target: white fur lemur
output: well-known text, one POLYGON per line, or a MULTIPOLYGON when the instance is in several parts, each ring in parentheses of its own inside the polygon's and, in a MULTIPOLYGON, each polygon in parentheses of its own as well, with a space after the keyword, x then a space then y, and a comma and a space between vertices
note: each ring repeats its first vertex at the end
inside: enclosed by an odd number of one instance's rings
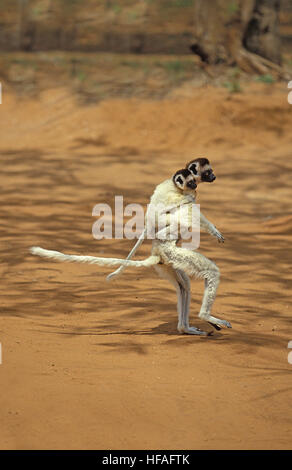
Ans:
MULTIPOLYGON (((161 240, 157 236, 152 245, 152 254, 160 256, 162 262, 153 266, 160 276, 170 281, 176 287, 178 299, 178 329, 180 333, 199 334, 207 334, 201 330, 189 326, 190 284, 188 275, 204 278, 205 282, 205 291, 199 317, 206 320, 216 328, 220 330, 222 326, 230 328, 231 324, 224 320, 211 316, 211 308, 214 302, 219 282, 220 273, 218 267, 211 261, 199 253, 177 246, 178 239, 174 240, 161 240)), ((204 158, 198 158, 189 162, 184 170, 177 171, 172 179, 167 180, 157 186, 152 196, 148 210, 151 210, 151 206, 161 203, 168 207, 170 211, 175 207, 183 205, 191 205, 195 203, 197 183, 206 182, 212 182, 216 179, 208 159, 204 158)), ((217 238, 219 242, 224 242, 224 238, 212 223, 200 212, 200 226, 209 233, 217 238)), ((131 259, 146 236, 147 226, 128 256, 127 260, 131 259)), ((108 281, 119 274, 127 267, 125 263, 107 277, 108 281)))
MULTIPOLYGON (((207 333, 189 325, 190 287, 189 276, 195 276, 199 278, 203 278, 205 282, 205 286, 202 304, 199 314, 200 318, 207 321, 215 328, 219 330, 223 327, 231 328, 231 324, 227 320, 222 320, 211 315, 211 309, 215 299, 217 290, 219 283, 220 272, 216 264, 201 254, 184 248, 178 247, 177 244, 178 240, 163 241, 159 240, 154 240, 151 254, 160 256, 162 262, 154 267, 160 276, 170 281, 175 287, 177 291, 178 301, 178 331, 182 333, 205 335, 207 333)), ((191 173, 198 185, 201 182, 213 182, 216 178, 208 160, 204 158, 200 158, 191 161, 186 165, 186 169, 191 173)), ((200 226, 217 238, 219 242, 224 242, 224 238, 212 223, 208 221, 204 215, 200 212, 200 226)), ((174 175, 174 180, 181 179, 181 175, 174 175)), ((192 199, 191 204, 195 203, 195 192, 192 199)))
MULTIPOLYGON (((169 240, 154 239, 151 256, 142 261, 131 261, 130 259, 141 244, 146 234, 145 230, 126 260, 111 258, 101 258, 89 256, 80 256, 68 255, 58 252, 35 247, 31 249, 32 254, 64 261, 71 261, 109 266, 120 265, 119 273, 122 267, 130 266, 141 267, 154 266, 159 275, 167 279, 176 287, 178 298, 178 329, 180 333, 207 335, 204 331, 189 326, 190 286, 189 276, 195 275, 205 280, 205 291, 199 317, 209 322, 218 330, 221 326, 232 327, 228 322, 211 316, 211 308, 216 296, 216 292, 219 282, 219 270, 215 264, 199 253, 176 246, 179 239, 169 240)), ((207 159, 197 159, 190 162, 185 169, 177 171, 172 179, 167 180, 157 187, 151 199, 151 203, 162 203, 170 209, 184 204, 191 205, 195 202, 195 191, 198 183, 202 181, 212 182, 215 178, 207 159)), ((220 233, 202 214, 200 220, 202 227, 221 241, 225 241, 220 233)), ((168 223, 172 220, 170 215, 168 223)))
MULTIPOLYGON (((195 203, 196 191, 197 185, 202 182, 212 182, 216 179, 208 159, 204 158, 198 158, 189 162, 184 169, 177 171, 172 178, 165 181, 157 186, 150 200, 149 209, 159 204, 163 204, 171 210, 172 209, 186 203, 195 203)), ((204 215, 200 212, 200 226, 213 236, 217 237, 219 242, 224 242, 224 238, 214 225, 208 221, 204 215)), ((126 259, 130 260, 143 242, 147 234, 147 225, 136 243, 128 255, 126 259)), ((123 263, 117 270, 107 276, 108 281, 121 274, 128 264, 123 263)))

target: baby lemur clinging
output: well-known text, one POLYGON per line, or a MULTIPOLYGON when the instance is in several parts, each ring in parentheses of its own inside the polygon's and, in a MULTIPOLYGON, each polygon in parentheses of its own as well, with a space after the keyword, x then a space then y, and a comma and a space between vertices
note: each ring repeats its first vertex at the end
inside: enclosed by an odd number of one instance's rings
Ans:
MULTIPOLYGON (((139 239, 125 260, 113 258, 103 258, 97 257, 68 255, 58 252, 35 247, 31 248, 32 254, 59 260, 95 264, 103 266, 113 266, 120 265, 119 269, 107 277, 111 279, 121 273, 126 266, 140 267, 148 267, 153 266, 160 276, 170 281, 176 289, 178 300, 177 304, 178 312, 178 332, 196 335, 206 335, 207 333, 195 327, 189 326, 190 288, 189 275, 204 279, 205 287, 199 317, 209 322, 217 329, 224 327, 231 327, 230 322, 211 316, 211 310, 219 283, 219 270, 216 264, 198 252, 178 246, 180 235, 176 237, 162 238, 159 231, 155 234, 152 244, 151 256, 141 261, 131 261, 132 257, 147 235, 147 225, 139 239)), ((158 204, 163 204, 167 209, 166 225, 170 227, 175 209, 183 205, 191 208, 195 202, 197 185, 202 182, 212 182, 216 178, 208 160, 204 158, 199 158, 187 163, 186 168, 176 172, 172 178, 165 181, 157 186, 151 198, 146 217, 149 216, 149 211, 158 204)), ((220 243, 225 239, 212 223, 211 224, 201 212, 200 217, 200 226, 218 239, 220 243)))
MULTIPOLYGON (((196 191, 197 185, 202 182, 212 182, 216 179, 208 159, 204 158, 198 158, 191 161, 187 164, 185 169, 178 170, 171 179, 166 180, 157 186, 151 198, 146 215, 146 222, 148 214, 152 208, 161 204, 168 207, 170 210, 186 203, 195 203, 196 191)), ((219 242, 224 242, 224 238, 214 225, 207 220, 200 211, 200 226, 212 235, 216 237, 219 242)), ((147 224, 135 245, 128 255, 126 259, 130 260, 136 252, 139 247, 143 242, 147 234, 147 224)), ((125 264, 106 277, 108 281, 121 274, 127 265, 125 264)))

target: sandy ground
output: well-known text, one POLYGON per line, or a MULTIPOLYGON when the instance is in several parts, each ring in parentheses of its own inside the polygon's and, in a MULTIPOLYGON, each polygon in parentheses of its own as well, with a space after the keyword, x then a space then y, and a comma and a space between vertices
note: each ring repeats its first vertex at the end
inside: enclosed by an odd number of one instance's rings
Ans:
MULTIPOLYGON (((292 443, 292 365, 288 363, 288 341, 292 339, 291 306, 291 181, 292 107, 287 103, 287 84, 255 85, 234 96, 219 88, 195 89, 188 83, 161 101, 107 100, 95 106, 79 107, 66 89, 48 90, 37 99, 18 99, 6 90, 0 110, 1 188, 1 267, 0 339, 2 346, 0 421, 0 448, 5 449, 160 449, 289 449, 292 443), (233 329, 217 332, 210 337, 179 336, 176 331, 176 297, 173 288, 149 270, 130 270, 112 285, 104 281, 110 269, 53 262, 33 257, 27 251, 32 244, 73 253, 124 257, 134 242, 127 240, 94 240, 91 231, 94 219, 91 214, 95 204, 101 202, 114 203, 114 195, 123 195, 125 203, 136 202, 146 204, 153 188, 192 158, 201 155, 209 156, 217 176, 216 183, 199 187, 199 201, 206 216, 215 223, 227 239, 223 246, 203 233, 200 251, 217 263, 221 271, 221 282, 213 313, 232 322, 233 329)), ((197 319, 203 290, 202 281, 192 281, 191 323, 209 331, 212 327, 197 319)), ((148 241, 138 253, 141 259, 151 251, 148 241)))

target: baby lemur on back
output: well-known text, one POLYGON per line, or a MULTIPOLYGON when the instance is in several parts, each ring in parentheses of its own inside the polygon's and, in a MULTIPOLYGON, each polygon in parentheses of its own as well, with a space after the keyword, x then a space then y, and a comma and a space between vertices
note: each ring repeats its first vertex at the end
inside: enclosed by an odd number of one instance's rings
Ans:
MULTIPOLYGON (((152 255, 160 256, 161 262, 153 266, 160 276, 170 281, 176 287, 178 299, 178 331, 182 333, 195 334, 207 334, 196 328, 189 326, 190 286, 189 276, 202 277, 205 281, 205 287, 202 305, 200 310, 199 317, 209 322, 217 329, 223 327, 231 327, 229 322, 211 316, 211 310, 219 283, 219 269, 214 263, 199 253, 188 249, 177 246, 179 238, 166 240, 160 236, 159 230, 152 244, 152 255)), ((157 186, 151 198, 147 212, 146 219, 153 207, 163 203, 169 212, 168 225, 170 226, 173 215, 171 213, 174 208, 184 205, 192 206, 196 200, 196 189, 198 184, 202 182, 214 182, 216 177, 207 158, 198 158, 189 162, 184 169, 177 171, 172 178, 165 181, 157 186)), ((200 212, 200 227, 217 238, 219 242, 224 242, 224 238, 212 223, 200 212)), ((127 260, 131 258, 142 243, 147 233, 147 225, 138 241, 129 254, 127 260)), ((126 268, 125 264, 108 276, 108 280, 120 274, 126 268)))
MULTIPOLYGON (((220 319, 211 315, 211 309, 215 299, 217 290, 219 283, 220 272, 216 264, 198 252, 177 246, 179 239, 167 241, 159 240, 153 240, 152 254, 160 256, 162 262, 154 266, 159 275, 168 280, 173 284, 177 291, 178 303, 178 331, 182 333, 206 335, 205 332, 189 325, 190 289, 190 283, 189 276, 194 276, 204 279, 205 285, 203 299, 199 315, 201 319, 208 321, 211 325, 220 330, 223 327, 231 328, 231 324, 228 321, 220 319)), ((203 182, 213 182, 216 178, 209 162, 206 158, 194 159, 186 165, 186 169, 191 173, 195 180, 196 184, 203 182)), ((208 221, 204 215, 200 212, 200 227, 204 229, 217 238, 219 242, 224 242, 224 238, 212 223, 208 221)), ((191 204, 195 204, 196 192, 195 188, 189 195, 189 190, 182 186, 182 204, 187 204, 184 199, 189 198, 191 204)), ((183 175, 180 174, 173 177, 177 187, 183 175)), ((168 184, 166 181, 164 186, 167 188, 168 184)), ((160 184, 157 189, 161 191, 160 184)), ((185 186, 187 186, 186 179, 185 186)))
MULTIPOLYGON (((223 326, 230 328, 230 323, 215 317, 211 315, 211 309, 214 302, 219 281, 219 269, 215 264, 200 253, 176 245, 180 239, 179 235, 175 238, 171 237, 167 239, 160 237, 159 230, 155 235, 152 245, 151 257, 141 261, 132 261, 131 258, 142 243, 147 233, 147 225, 141 236, 125 260, 113 258, 105 258, 86 256, 67 255, 62 253, 37 247, 30 248, 32 254, 62 261, 69 261, 110 266, 120 265, 119 269, 108 276, 108 280, 121 273, 126 266, 143 267, 153 266, 159 275, 172 283, 177 290, 178 304, 178 332, 183 333, 201 335, 206 335, 207 333, 189 325, 190 289, 190 283, 189 276, 194 276, 205 279, 205 288, 199 317, 211 323, 217 330, 223 326)), ((151 207, 162 204, 166 207, 167 225, 171 226, 173 210, 183 205, 191 207, 195 202, 197 184, 216 180, 208 159, 198 158, 188 163, 185 169, 180 170, 174 174, 173 178, 165 181, 157 186, 151 198, 146 217, 151 207)), ((223 237, 213 224, 206 219, 201 212, 200 217, 200 226, 217 238, 221 242, 225 241, 223 237)))
MULTIPOLYGON (((198 158, 191 161, 187 164, 185 169, 178 170, 172 177, 159 184, 151 197, 146 216, 147 221, 148 213, 151 212, 152 208, 161 204, 168 206, 169 210, 187 203, 195 203, 196 191, 197 185, 202 182, 212 182, 216 179, 208 159, 204 158, 198 158)), ((219 242, 224 242, 224 238, 214 225, 207 220, 200 211, 200 226, 212 235, 216 237, 219 242)), ((125 259, 130 260, 136 252, 139 247, 143 242, 147 234, 147 225, 133 248, 125 259)), ((127 265, 123 264, 115 271, 107 276, 108 281, 121 274, 127 265)))

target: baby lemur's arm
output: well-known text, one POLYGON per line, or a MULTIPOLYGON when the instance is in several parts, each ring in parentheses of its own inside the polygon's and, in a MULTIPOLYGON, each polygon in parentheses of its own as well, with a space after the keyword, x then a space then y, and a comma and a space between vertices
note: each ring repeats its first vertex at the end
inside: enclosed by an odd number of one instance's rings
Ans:
POLYGON ((224 238, 223 236, 211 222, 200 212, 200 227, 207 231, 210 234, 218 239, 218 242, 224 242, 224 238))

